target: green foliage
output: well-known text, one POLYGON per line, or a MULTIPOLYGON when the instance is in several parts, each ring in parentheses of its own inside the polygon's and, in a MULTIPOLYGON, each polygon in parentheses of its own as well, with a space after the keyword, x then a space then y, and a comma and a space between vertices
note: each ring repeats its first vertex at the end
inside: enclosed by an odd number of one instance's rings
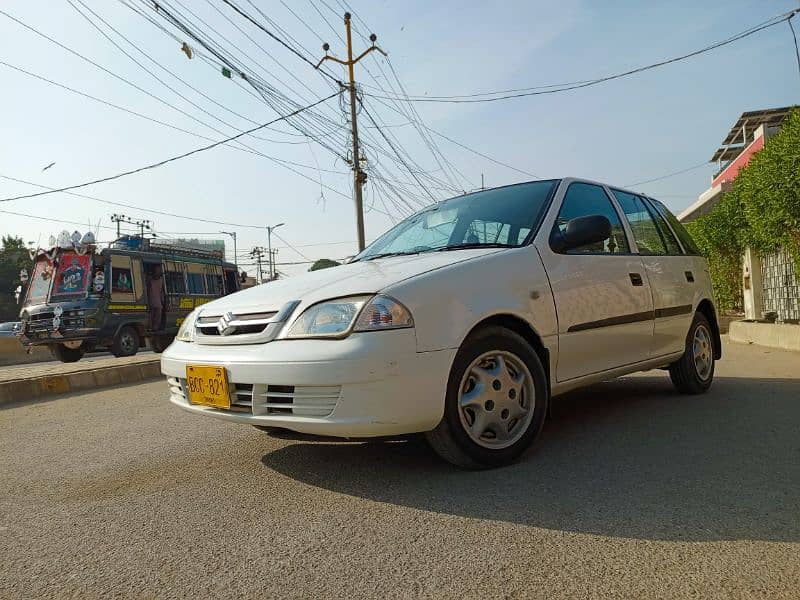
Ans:
POLYGON ((20 307, 16 302, 14 294, 17 287, 21 285, 19 273, 22 268, 27 269, 30 275, 31 267, 31 260, 23 239, 10 236, 3 236, 1 241, 2 245, 0 249, 0 321, 14 321, 18 319, 20 307))
POLYGON ((742 305, 741 278, 741 258, 747 245, 762 253, 768 253, 785 246, 794 258, 800 275, 800 109, 796 109, 787 118, 778 134, 767 140, 765 147, 753 156, 746 167, 740 171, 731 188, 709 214, 686 225, 701 251, 709 260, 712 281, 719 306, 723 310, 740 309, 742 305))
POLYGON ((342 263, 329 259, 323 258, 315 261, 309 269, 309 271, 314 271, 328 268, 338 266, 342 263))

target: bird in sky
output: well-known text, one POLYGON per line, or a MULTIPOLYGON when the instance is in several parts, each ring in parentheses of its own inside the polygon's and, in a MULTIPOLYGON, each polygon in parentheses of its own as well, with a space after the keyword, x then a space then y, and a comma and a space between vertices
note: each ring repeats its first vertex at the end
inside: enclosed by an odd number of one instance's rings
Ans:
POLYGON ((42 169, 42 172, 49 169, 57 163, 53 162, 51 163, 42 169))

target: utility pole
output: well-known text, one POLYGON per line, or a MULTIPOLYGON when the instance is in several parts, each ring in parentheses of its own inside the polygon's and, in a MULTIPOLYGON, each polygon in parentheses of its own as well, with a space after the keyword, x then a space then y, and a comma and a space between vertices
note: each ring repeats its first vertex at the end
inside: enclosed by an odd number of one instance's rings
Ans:
POLYGON ((111 215, 111 220, 116 223, 116 228, 117 238, 121 237, 120 222, 130 222, 130 218, 122 214, 115 214, 117 213, 111 215))
POLYGON ((327 42, 322 45, 325 55, 316 66, 317 70, 325 60, 331 60, 347 67, 349 78, 350 106, 352 138, 352 165, 354 176, 354 188, 356 211, 358 241, 359 251, 365 249, 365 239, 363 206, 362 187, 366 181, 367 175, 361 168, 361 158, 359 152, 359 142, 357 124, 357 112, 356 105, 357 101, 356 88, 354 77, 354 65, 372 51, 377 50, 387 57, 387 53, 376 45, 377 37, 373 32, 369 38, 373 44, 354 59, 353 55, 351 25, 351 14, 347 11, 344 15, 344 22, 346 31, 347 53, 347 60, 342 60, 328 54, 330 46, 327 42))
POLYGON ((257 268, 257 276, 256 280, 259 284, 263 282, 262 279, 262 259, 264 252, 263 247, 255 247, 250 251, 250 256, 256 260, 257 268))
POLYGON ((267 231, 267 235, 268 247, 267 249, 269 261, 269 278, 271 281, 274 277, 274 274, 272 254, 271 239, 272 231, 277 228, 281 226, 285 225, 285 223, 280 223, 275 225, 266 227, 267 231))
POLYGON ((122 214, 116 214, 111 215, 111 220, 116 223, 117 234, 117 238, 121 237, 120 223, 123 222, 134 225, 138 228, 142 239, 144 238, 144 230, 146 229, 150 230, 152 229, 150 220, 133 220, 132 218, 122 214))
POLYGON ((135 224, 139 227, 140 231, 140 235, 141 239, 144 239, 144 232, 145 228, 149 230, 152 229, 150 225, 151 221, 146 219, 144 220, 136 221, 135 224))
POLYGON ((272 249, 270 253, 270 264, 273 271, 272 276, 273 280, 277 278, 276 257, 277 257, 278 249, 272 249))
POLYGON ((237 272, 238 277, 238 268, 237 245, 237 232, 233 231, 234 232, 220 231, 219 233, 231 236, 233 240, 234 254, 234 262, 237 272))

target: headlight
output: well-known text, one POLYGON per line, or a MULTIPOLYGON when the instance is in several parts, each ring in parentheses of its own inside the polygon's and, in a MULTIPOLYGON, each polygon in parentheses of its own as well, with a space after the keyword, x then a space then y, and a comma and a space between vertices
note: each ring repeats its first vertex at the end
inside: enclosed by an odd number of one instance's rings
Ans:
POLYGON ((178 341, 189 342, 193 342, 195 335, 195 323, 197 316, 197 309, 195 309, 185 317, 178 331, 176 338, 178 341))
POLYGON ((288 338, 316 337, 342 337, 353 331, 369 331, 413 327, 413 320, 408 310, 398 302, 387 296, 362 296, 343 298, 322 302, 312 306, 305 310, 291 327, 287 335, 288 338))

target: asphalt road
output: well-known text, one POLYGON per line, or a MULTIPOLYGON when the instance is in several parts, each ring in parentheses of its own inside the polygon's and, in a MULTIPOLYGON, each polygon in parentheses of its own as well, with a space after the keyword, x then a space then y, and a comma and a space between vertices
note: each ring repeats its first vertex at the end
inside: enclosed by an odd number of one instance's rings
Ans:
POLYGON ((797 598, 800 588, 800 354, 728 344, 712 392, 699 398, 675 395, 664 372, 649 372, 559 398, 539 444, 514 466, 489 472, 458 472, 434 457, 420 441, 363 444, 295 441, 272 438, 254 429, 189 415, 167 404, 163 382, 104 390, 0 410, 0 597, 356 597, 600 597, 797 598))

